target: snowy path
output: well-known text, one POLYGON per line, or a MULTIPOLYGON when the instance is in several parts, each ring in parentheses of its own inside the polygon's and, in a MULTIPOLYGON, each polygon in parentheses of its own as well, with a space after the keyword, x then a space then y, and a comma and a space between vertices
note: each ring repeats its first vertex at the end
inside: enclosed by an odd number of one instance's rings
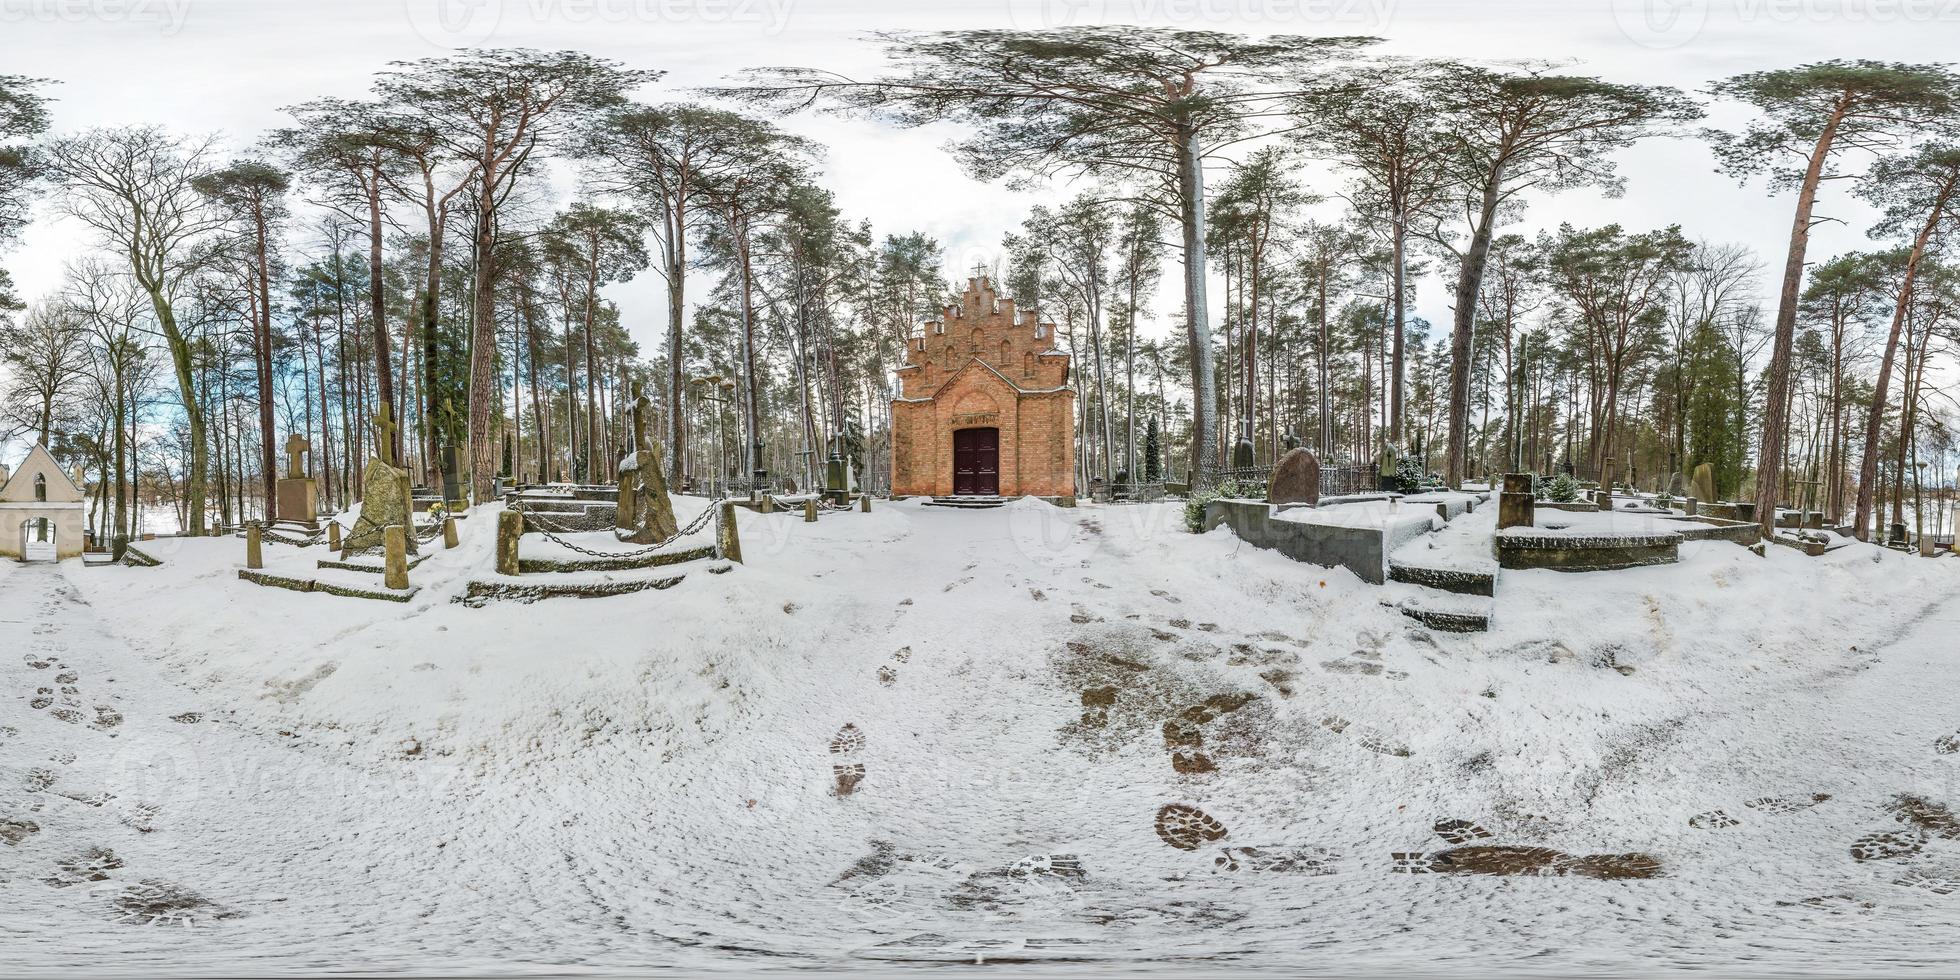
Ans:
POLYGON ((468 609, 435 599, 409 609, 241 587, 229 573, 236 544, 193 542, 154 570, 0 566, 0 959, 32 969, 532 971, 1029 961, 1350 970, 1955 970, 1960 869, 1960 698, 1953 695, 1956 563, 1753 557, 1729 544, 1686 545, 1682 565, 1607 576, 1506 575, 1494 634, 1435 637, 1411 626, 1354 579, 1176 528, 1174 507, 933 513, 906 504, 820 521, 744 519, 750 565, 648 598, 468 609))

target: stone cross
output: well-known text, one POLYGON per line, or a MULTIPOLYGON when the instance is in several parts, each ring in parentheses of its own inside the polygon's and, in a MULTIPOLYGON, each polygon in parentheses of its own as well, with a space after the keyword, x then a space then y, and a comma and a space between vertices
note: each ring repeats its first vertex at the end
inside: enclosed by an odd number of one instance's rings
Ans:
POLYGON ((382 404, 373 420, 376 426, 377 458, 391 466, 399 466, 394 454, 394 433, 397 427, 391 419, 390 407, 386 404, 382 404))
POLYGON ((290 435, 285 444, 285 449, 288 456, 288 469, 287 476, 291 479, 302 479, 305 475, 301 466, 301 455, 310 451, 310 440, 296 433, 290 435))

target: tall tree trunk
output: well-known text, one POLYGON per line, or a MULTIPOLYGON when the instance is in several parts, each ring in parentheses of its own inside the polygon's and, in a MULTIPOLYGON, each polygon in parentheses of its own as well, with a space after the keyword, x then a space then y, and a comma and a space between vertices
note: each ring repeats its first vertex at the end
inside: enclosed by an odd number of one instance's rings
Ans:
POLYGON ((1462 258, 1455 293, 1454 325, 1452 334, 1447 443, 1444 481, 1450 488, 1461 488, 1467 441, 1470 362, 1477 300, 1493 234, 1504 172, 1501 162, 1492 169, 1484 184, 1478 217, 1469 246, 1462 258))
POLYGON ((1860 541, 1870 540, 1868 525, 1872 510, 1877 478, 1878 443, 1895 355, 1912 297, 1918 270, 1928 244, 1942 217, 1947 202, 1956 188, 1950 181, 1943 189, 1916 237, 1908 258, 1881 362, 1865 427, 1865 447, 1860 469, 1858 494, 1854 519, 1854 532, 1860 541))
MULTIPOLYGON (((379 166, 380 150, 374 150, 374 178, 367 184, 370 312, 376 352, 377 389, 379 401, 394 407, 395 401, 392 367, 390 361, 390 346, 386 325, 386 295, 383 259, 383 231, 379 166)), ((402 460, 401 428, 398 423, 393 435, 393 451, 397 460, 402 460)), ((432 251, 440 246, 431 242, 432 251)))
POLYGON ((1779 495, 1788 417, 1790 363, 1807 245, 1818 185, 1847 104, 1844 99, 1826 120, 1810 157, 1797 202, 1780 292, 1767 380, 1766 399, 1757 474, 1757 517, 1764 534, 1773 536, 1779 495))
POLYGON ((1215 436, 1212 429, 1216 395, 1206 291, 1207 264, 1205 238, 1205 211, 1202 151, 1197 133, 1188 123, 1179 125, 1175 138, 1178 166, 1177 179, 1184 260, 1186 321, 1193 394, 1191 451, 1187 463, 1195 481, 1205 470, 1217 465, 1215 436))
POLYGON ((496 272, 494 261, 496 182, 487 173, 481 177, 475 236, 475 264, 471 326, 469 389, 467 393, 473 503, 486 503, 492 498, 497 446, 493 429, 493 410, 499 400, 494 379, 496 354, 494 317, 496 272))
POLYGON ((1387 328, 1391 334, 1391 359, 1388 398, 1388 439, 1391 444, 1400 444, 1402 434, 1404 362, 1405 358, 1406 278, 1406 216, 1397 212, 1391 219, 1391 318, 1387 328))
POLYGON ((601 481, 606 478, 610 468, 603 447, 597 392, 597 376, 593 336, 596 308, 597 241, 595 235, 589 246, 583 316, 583 350, 586 374, 585 382, 587 411, 587 480, 601 481))

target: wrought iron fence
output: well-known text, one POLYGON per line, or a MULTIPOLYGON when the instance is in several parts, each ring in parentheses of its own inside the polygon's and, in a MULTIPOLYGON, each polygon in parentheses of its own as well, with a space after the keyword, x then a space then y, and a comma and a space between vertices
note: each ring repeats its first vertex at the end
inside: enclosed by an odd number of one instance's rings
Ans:
POLYGON ((1111 503, 1131 502, 1140 503, 1161 501, 1165 498, 1166 488, 1163 482, 1140 482, 1120 481, 1107 483, 1097 480, 1090 483, 1090 498, 1096 502, 1111 503))
POLYGON ((1322 497, 1329 497, 1380 492, 1381 487, 1379 466, 1372 464, 1322 464, 1320 475, 1320 493, 1322 497))
MULTIPOLYGON (((1322 498, 1376 492, 1380 490, 1379 471, 1375 465, 1363 463, 1322 463, 1320 467, 1319 493, 1322 498)), ((1194 481, 1194 489, 1213 488, 1229 482, 1235 485, 1240 495, 1265 496, 1275 467, 1269 465, 1236 468, 1218 468, 1206 471, 1194 481)))

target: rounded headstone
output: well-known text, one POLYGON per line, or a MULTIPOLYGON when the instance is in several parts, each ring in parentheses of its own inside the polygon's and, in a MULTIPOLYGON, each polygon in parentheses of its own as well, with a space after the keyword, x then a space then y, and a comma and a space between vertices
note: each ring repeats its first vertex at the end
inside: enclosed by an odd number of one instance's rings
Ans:
POLYGON ((1301 503, 1317 505, 1320 494, 1320 465, 1316 455, 1304 448, 1296 448, 1288 451, 1281 457, 1272 474, 1269 489, 1268 502, 1274 504, 1301 503))

